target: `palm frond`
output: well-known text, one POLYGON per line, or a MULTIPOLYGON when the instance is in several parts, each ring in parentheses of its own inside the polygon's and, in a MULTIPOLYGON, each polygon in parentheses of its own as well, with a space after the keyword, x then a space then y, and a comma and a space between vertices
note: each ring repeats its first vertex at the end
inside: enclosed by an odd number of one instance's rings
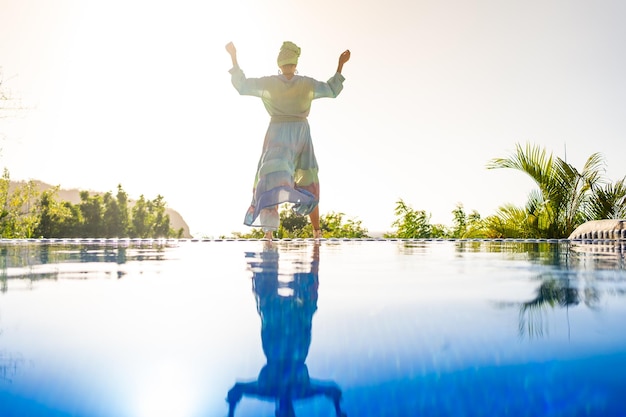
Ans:
MULTIPOLYGON (((532 226, 539 237, 557 238, 566 237, 582 222, 602 216, 606 217, 626 216, 624 184, 617 184, 613 187, 607 186, 603 176, 605 172, 605 164, 603 156, 599 153, 592 154, 586 161, 581 172, 559 157, 554 158, 539 146, 528 144, 524 146, 517 144, 514 153, 508 157, 492 159, 487 165, 487 169, 504 168, 512 168, 525 173, 536 182, 538 189, 531 192, 526 207, 526 224, 532 226)), ((501 211, 495 216, 504 224, 508 224, 501 211)))
POLYGON ((512 168, 523 172, 530 176, 542 190, 546 183, 551 181, 553 161, 552 154, 548 155, 545 149, 538 146, 527 143, 525 147, 517 143, 515 152, 507 158, 493 158, 487 165, 487 169, 512 168))
POLYGON ((593 190, 587 205, 585 207, 585 214, 588 220, 617 219, 621 219, 626 218, 626 177, 613 184, 606 184, 603 188, 597 187, 593 190))

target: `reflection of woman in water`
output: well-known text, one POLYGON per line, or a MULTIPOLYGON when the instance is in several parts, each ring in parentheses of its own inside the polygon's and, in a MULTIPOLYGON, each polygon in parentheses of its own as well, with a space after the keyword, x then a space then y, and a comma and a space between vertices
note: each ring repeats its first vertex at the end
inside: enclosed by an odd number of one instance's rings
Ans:
POLYGON ((275 400, 277 404, 276 416, 285 417, 295 416, 293 405, 294 400, 310 398, 321 395, 330 398, 333 402, 337 416, 345 416, 340 409, 341 390, 332 382, 314 380, 310 378, 305 361, 310 347, 313 315, 317 309, 318 284, 319 244, 314 245, 314 254, 309 271, 292 273, 290 277, 286 277, 281 273, 279 278, 279 255, 277 250, 266 250, 249 263, 253 273, 253 289, 261 322, 261 334, 263 350, 267 360, 266 364, 261 370, 256 381, 237 384, 228 392, 229 416, 234 416, 235 407, 244 395, 275 400))
POLYGON ((294 203, 296 212, 303 215, 309 215, 316 239, 321 237, 318 202, 319 194, 318 168, 307 119, 313 99, 325 97, 334 98, 342 91, 344 78, 341 73, 343 66, 350 58, 350 51, 346 50, 340 56, 336 73, 326 82, 321 82, 309 77, 296 75, 296 68, 300 54, 300 48, 291 42, 284 42, 277 57, 277 63, 282 74, 258 78, 246 78, 238 64, 235 46, 232 42, 226 45, 226 50, 230 54, 233 67, 230 71, 233 85, 240 94, 260 97, 271 118, 265 139, 255 178, 252 203, 245 217, 244 224, 262 227, 268 239, 272 239, 272 231, 277 230, 279 224, 278 205, 287 202, 294 203))

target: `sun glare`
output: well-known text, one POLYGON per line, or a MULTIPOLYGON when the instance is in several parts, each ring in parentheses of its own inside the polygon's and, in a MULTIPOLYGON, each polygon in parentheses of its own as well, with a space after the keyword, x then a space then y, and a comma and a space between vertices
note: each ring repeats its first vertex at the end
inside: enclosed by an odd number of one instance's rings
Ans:
POLYGON ((185 417, 192 416, 195 408, 196 403, 193 392, 195 388, 188 375, 176 362, 162 363, 154 370, 137 390, 136 416, 141 417, 185 417))

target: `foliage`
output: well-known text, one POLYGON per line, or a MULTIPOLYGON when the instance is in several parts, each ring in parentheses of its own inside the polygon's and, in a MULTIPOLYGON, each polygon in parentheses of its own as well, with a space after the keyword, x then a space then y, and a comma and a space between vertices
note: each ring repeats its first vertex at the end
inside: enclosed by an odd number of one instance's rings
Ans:
MULTIPOLYGON (((61 236, 64 230, 76 230, 79 222, 78 211, 71 204, 64 202, 59 202, 56 198, 59 188, 58 186, 43 192, 39 201, 39 208, 40 218, 34 232, 34 236, 45 236, 52 237, 61 236)), ((76 236, 67 236, 71 238, 76 236)))
POLYGON ((495 215, 489 216, 485 219, 484 224, 487 238, 505 238, 509 237, 524 238, 530 238, 534 237, 533 218, 529 216, 525 209, 508 204, 500 207, 495 215))
POLYGON ((453 239, 486 238, 489 230, 486 225, 486 220, 483 220, 478 212, 474 210, 468 215, 466 214, 462 204, 459 202, 452 212, 453 218, 453 226, 450 228, 440 224, 430 224, 430 215, 422 210, 416 210, 412 208, 401 199, 397 201, 395 211, 396 219, 391 225, 396 228, 394 232, 385 234, 384 237, 389 238, 415 239, 418 238, 449 238, 453 239))
POLYGON ((10 178, 8 170, 5 169, 0 180, 0 236, 6 237, 27 238, 31 238, 39 220, 37 199, 39 194, 34 182, 30 181, 12 191, 9 190, 10 178))
POLYGON ((589 201, 585 216, 591 219, 622 219, 626 218, 626 178, 623 178, 614 184, 607 184, 603 187, 598 187, 594 189, 589 201))
POLYGON ((468 216, 465 212, 462 204, 458 203, 454 210, 452 211, 453 217, 453 226, 451 231, 447 237, 464 239, 475 238, 484 238, 488 237, 488 231, 485 226, 486 222, 482 219, 480 214, 474 209, 468 216))
POLYGON ((422 210, 416 210, 407 205, 402 199, 397 201, 394 213, 395 213, 396 219, 391 225, 397 229, 394 235, 386 235, 386 237, 409 238, 427 238, 432 237, 432 227, 430 224, 430 215, 422 210))
MULTIPOLYGON (((526 205, 522 207, 506 204, 500 207, 496 213, 483 219, 477 211, 467 214, 460 202, 453 211, 452 227, 430 223, 431 215, 423 210, 415 210, 401 199, 396 202, 395 210, 394 231, 383 236, 392 238, 565 238, 579 225, 590 220, 626 218, 626 177, 614 183, 607 182, 603 177, 604 161, 600 154, 594 153, 588 158, 581 171, 559 158, 547 153, 545 149, 528 144, 524 147, 518 144, 514 153, 507 158, 494 158, 487 165, 487 169, 508 168, 517 170, 529 175, 538 187, 529 193, 526 205)), ((184 229, 172 230, 164 199, 160 194, 153 200, 147 200, 142 194, 135 204, 131 205, 127 194, 119 184, 116 195, 110 192, 100 195, 82 191, 80 204, 75 205, 66 201, 58 201, 57 195, 59 187, 40 192, 32 181, 19 185, 11 190, 9 172, 5 169, 0 180, 0 236, 5 238, 60 237, 123 237, 142 238, 181 237, 184 229)), ((319 217, 323 238, 368 238, 368 232, 360 220, 345 217, 344 213, 330 212, 319 217)), ((285 204, 279 209, 280 227, 274 234, 276 238, 310 238, 314 234, 307 217, 298 215, 285 204)), ((249 233, 232 233, 237 238, 264 238, 264 231, 254 227, 249 233)))
MULTIPOLYGON (((261 228, 252 228, 251 227, 250 232, 246 233, 238 232, 232 232, 232 237, 239 239, 261 239, 265 237, 265 234, 261 228)), ((223 239, 228 238, 228 236, 222 235, 219 237, 223 239)))
POLYGON ((307 217, 296 214, 293 210, 290 210, 288 204, 284 204, 279 211, 279 217, 280 221, 278 230, 274 233, 277 238, 304 238, 313 237, 312 227, 308 222, 307 217))
POLYGON ((362 226, 361 220, 351 219, 344 220, 345 213, 342 213, 331 212, 320 217, 320 226, 323 238, 368 238, 368 230, 362 226))
POLYGON ((33 181, 17 186, 14 190, 9 190, 10 178, 6 168, 0 182, 0 236, 4 238, 83 238, 90 237, 116 238, 128 237, 151 238, 182 237, 183 228, 176 231, 170 228, 170 219, 166 212, 166 204, 164 198, 159 195, 153 200, 148 200, 142 195, 137 203, 130 210, 128 196, 119 184, 116 196, 109 192, 103 195, 93 195, 86 191, 80 193, 80 203, 75 205, 66 201, 57 201, 58 186, 40 193, 33 181))
POLYGON ((415 210, 401 199, 396 202, 395 213, 396 219, 391 225, 396 228, 395 232, 386 234, 383 237, 390 238, 401 238, 405 239, 420 238, 443 238, 448 237, 450 233, 446 227, 438 224, 432 225, 430 221, 431 216, 423 210, 415 210))
POLYGON ((80 237, 106 237, 104 231, 104 209, 102 196, 98 195, 90 195, 88 191, 81 191, 80 194, 81 201, 79 204, 79 208, 82 220, 82 229, 80 233, 80 237))
POLYGON ((169 216, 165 212, 165 202, 162 196, 158 195, 155 200, 146 200, 142 194, 132 209, 131 229, 130 236, 133 237, 143 238, 154 237, 166 237, 170 236, 169 222, 170 222, 169 216))
POLYGON ((545 149, 528 144, 525 148, 518 144, 514 153, 507 158, 495 158, 486 166, 490 169, 505 168, 516 169, 529 175, 539 188, 530 192, 526 206, 523 210, 505 206, 493 217, 489 219, 488 224, 493 227, 492 233, 499 234, 503 237, 516 237, 525 236, 539 238, 567 238, 577 226, 589 220, 597 220, 611 216, 619 216, 624 213, 624 181, 601 188, 605 181, 602 176, 604 169, 604 161, 599 153, 594 153, 588 158, 581 171, 559 158, 548 154, 545 149))
MULTIPOLYGON (((361 220, 351 219, 344 220, 345 213, 339 213, 331 212, 320 216, 320 226, 323 238, 364 238, 369 237, 367 229, 363 227, 361 220)), ((289 204, 284 204, 280 209, 279 215, 280 221, 279 228, 274 234, 275 237, 280 239, 289 238, 313 238, 313 229, 306 216, 299 215, 289 208, 289 204)), ((260 228, 254 228, 248 233, 232 232, 236 238, 257 239, 263 238, 265 234, 260 228)))

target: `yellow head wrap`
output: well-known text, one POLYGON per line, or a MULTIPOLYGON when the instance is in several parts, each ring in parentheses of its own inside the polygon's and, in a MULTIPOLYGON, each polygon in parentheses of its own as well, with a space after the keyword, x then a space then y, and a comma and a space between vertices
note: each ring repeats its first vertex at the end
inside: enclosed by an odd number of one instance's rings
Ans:
POLYGON ((281 66, 290 64, 297 65, 298 59, 301 49, 295 44, 286 40, 281 47, 277 60, 278 66, 281 66))

